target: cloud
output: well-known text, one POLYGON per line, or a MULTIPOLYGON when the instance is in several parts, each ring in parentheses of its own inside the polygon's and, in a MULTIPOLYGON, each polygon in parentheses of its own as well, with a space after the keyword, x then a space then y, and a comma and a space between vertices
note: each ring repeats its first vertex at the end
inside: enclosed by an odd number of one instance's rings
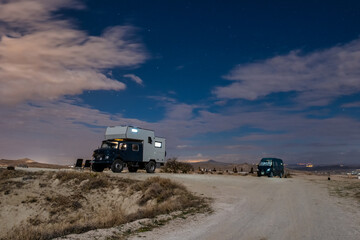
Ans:
POLYGON ((317 51, 307 54, 303 54, 299 51, 293 51, 286 55, 278 56, 262 61, 256 63, 239 65, 232 69, 224 78, 233 81, 230 85, 216 88, 212 91, 219 99, 242 99, 253 100, 258 99, 273 93, 294 91, 298 93, 298 101, 304 104, 311 105, 326 105, 332 100, 339 96, 352 94, 360 91, 360 38, 347 44, 337 46, 321 51, 317 51))
POLYGON ((340 106, 343 108, 360 108, 360 101, 358 102, 347 103, 340 106))
POLYGON ((125 77, 129 78, 138 84, 143 86, 143 80, 139 77, 133 74, 126 74, 122 76, 125 77))
MULTIPOLYGON (((86 105, 79 105, 79 102, 67 100, 45 101, 19 104, 15 107, 11 106, 4 106, 0 108, 0 148, 1 158, 19 158, 28 157, 38 160, 55 163, 72 164, 76 158, 91 158, 92 151, 98 147, 104 135, 107 126, 124 125, 132 125, 155 130, 155 135, 166 137, 168 157, 178 157, 182 160, 192 160, 213 159, 219 161, 239 161, 256 162, 263 156, 269 155, 283 157, 289 162, 295 162, 302 159, 304 154, 311 159, 311 153, 317 157, 312 159, 319 162, 326 162, 328 154, 319 154, 319 145, 322 152, 330 151, 336 153, 342 152, 349 153, 357 149, 360 143, 360 123, 354 119, 343 117, 337 117, 326 119, 307 119, 305 113, 287 115, 283 110, 273 110, 259 109, 252 111, 239 107, 235 110, 222 109, 221 112, 215 113, 205 109, 200 110, 195 106, 174 102, 168 102, 167 113, 163 119, 157 122, 150 122, 126 117, 120 114, 112 114, 103 112, 86 105), (245 126, 257 128, 256 132, 237 131, 245 126), (176 118, 182 114, 187 114, 186 117, 176 118), (222 137, 218 137, 220 132, 222 137)), ((341 155, 345 162, 356 162, 360 155, 355 152, 349 155, 341 155)))
POLYGON ((184 149, 190 147, 187 145, 177 145, 176 148, 180 149, 184 149))
POLYGON ((16 1, 0 1, 0 93, 2 97, 0 103, 5 104, 13 104, 28 100, 53 100, 65 95, 72 95, 79 94, 85 90, 120 90, 125 89, 125 84, 111 78, 104 73, 106 69, 118 67, 135 67, 147 60, 147 55, 142 44, 137 41, 134 35, 135 28, 131 26, 117 26, 108 28, 99 36, 90 36, 84 31, 78 30, 69 20, 63 19, 56 11, 65 8, 81 9, 85 7, 76 0, 56 0, 52 1, 42 0, 20 0, 16 1))
POLYGON ((108 114, 87 106, 77 106, 74 101, 64 100, 49 102, 38 102, 35 104, 24 103, 18 104, 16 108, 9 106, 0 107, 0 115, 3 116, 0 120, 0 130, 2 133, 0 137, 0 146, 1 158, 10 158, 15 159, 25 157, 46 162, 66 164, 72 164, 76 158, 90 158, 93 150, 97 148, 103 139, 106 126, 123 125, 147 126, 146 122, 141 121, 136 119, 126 118, 119 114, 108 114))

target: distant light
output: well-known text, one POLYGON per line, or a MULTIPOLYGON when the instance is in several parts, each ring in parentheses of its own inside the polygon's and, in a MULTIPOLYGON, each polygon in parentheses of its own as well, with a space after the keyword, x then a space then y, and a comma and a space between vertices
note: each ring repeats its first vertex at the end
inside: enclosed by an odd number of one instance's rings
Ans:
POLYGON ((138 129, 132 129, 131 131, 135 133, 139 132, 138 131, 138 129))

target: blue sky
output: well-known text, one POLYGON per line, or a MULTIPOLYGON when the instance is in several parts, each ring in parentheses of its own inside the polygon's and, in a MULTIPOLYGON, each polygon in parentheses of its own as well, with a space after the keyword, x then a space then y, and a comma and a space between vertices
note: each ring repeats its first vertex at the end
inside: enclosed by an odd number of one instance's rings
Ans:
POLYGON ((79 157, 89 157, 102 140, 106 126, 129 124, 155 130, 156 134, 167 138, 167 151, 170 157, 177 157, 182 160, 214 160, 228 162, 256 162, 262 157, 271 156, 283 158, 287 163, 310 162, 317 164, 359 163, 360 125, 360 3, 355 1, 141 1, 12 0, 0 2, 0 112, 1 116, 0 158, 15 158, 29 157, 40 161, 69 164, 79 157))

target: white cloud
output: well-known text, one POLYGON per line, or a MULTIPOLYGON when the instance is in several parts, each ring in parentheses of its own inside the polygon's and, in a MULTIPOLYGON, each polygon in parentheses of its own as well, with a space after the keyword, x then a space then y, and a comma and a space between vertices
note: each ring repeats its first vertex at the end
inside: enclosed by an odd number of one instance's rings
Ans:
MULTIPOLYGON (((127 118, 119 114, 109 114, 87 106, 79 106, 77 102, 66 100, 52 102, 22 103, 15 106, 4 106, 0 108, 0 150, 1 158, 17 158, 28 157, 42 161, 69 164, 79 157, 91 157, 92 151, 100 145, 106 126, 123 125, 132 125, 155 130, 156 135, 165 137, 167 141, 167 147, 168 157, 178 157, 183 160, 191 160, 212 159, 220 161, 250 161, 259 159, 260 153, 265 152, 274 155, 291 155, 293 159, 301 159, 304 152, 317 152, 321 143, 321 150, 325 152, 326 150, 346 152, 350 152, 360 144, 360 123, 354 119, 343 117, 336 117, 329 119, 309 119, 303 114, 296 114, 288 115, 275 110, 267 111, 263 109, 250 112, 240 108, 230 113, 225 110, 219 113, 214 113, 204 110, 194 113, 188 105, 180 103, 171 103, 176 106, 166 108, 168 112, 176 111, 157 122, 147 122, 142 120, 127 118), (278 132, 282 134, 259 134, 244 131, 239 137, 235 131, 225 138, 216 136, 224 131, 227 135, 234 129, 238 129, 245 126, 250 126, 272 133, 278 132), (174 118, 179 113, 185 113, 190 116, 183 118, 174 118), (197 155, 200 151, 203 155, 197 155)), ((327 158, 321 158, 317 160, 326 162, 327 158)), ((355 161, 353 156, 350 160, 355 161)))
POLYGON ((360 108, 360 101, 358 102, 353 102, 344 104, 340 107, 345 108, 360 108))
POLYGON ((15 159, 25 157, 29 157, 35 160, 54 163, 71 164, 77 158, 90 158, 93 150, 97 148, 103 139, 106 126, 123 125, 147 126, 147 123, 136 119, 125 118, 118 114, 111 115, 86 106, 77 106, 72 101, 64 101, 44 102, 39 102, 35 104, 22 103, 17 105, 17 107, 7 106, 0 108, 0 130, 2 133, 0 137, 0 158, 8 158, 15 159))
POLYGON ((180 149, 184 149, 190 147, 187 145, 177 145, 176 148, 180 149))
POLYGON ((129 78, 135 82, 140 85, 143 85, 143 80, 139 77, 133 74, 126 74, 122 76, 125 77, 129 78))
POLYGON ((225 76, 226 79, 233 81, 233 83, 227 86, 215 88, 213 92, 218 98, 225 99, 241 99, 254 100, 263 97, 272 93, 295 91, 299 93, 299 102, 310 105, 324 105, 338 96, 352 94, 360 91, 360 40, 358 39, 347 44, 333 47, 328 49, 307 54, 303 54, 299 51, 293 51, 286 55, 274 57, 257 63, 238 65, 225 76))
POLYGON ((144 62, 147 57, 143 45, 134 38, 134 28, 130 26, 117 26, 106 29, 101 36, 89 36, 86 32, 79 30, 68 20, 60 19, 59 14, 53 13, 62 8, 68 7, 80 9, 84 7, 76 0, 56 0, 52 1, 42 0, 17 0, 19 1, 0 2, 0 92, 2 97, 0 103, 11 104, 28 100, 55 99, 65 95, 71 95, 78 94, 85 90, 121 90, 125 88, 125 84, 109 77, 104 73, 106 69, 117 67, 133 67, 144 62))

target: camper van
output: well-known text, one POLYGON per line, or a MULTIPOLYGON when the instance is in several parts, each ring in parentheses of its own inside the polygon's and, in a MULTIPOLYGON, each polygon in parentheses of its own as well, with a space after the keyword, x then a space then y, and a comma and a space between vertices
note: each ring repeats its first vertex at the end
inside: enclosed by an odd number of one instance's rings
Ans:
POLYGON ((92 166, 92 170, 96 172, 101 172, 106 168, 110 168, 113 172, 120 173, 127 166, 129 172, 135 172, 139 169, 145 169, 148 173, 152 173, 155 171, 156 167, 163 166, 165 162, 166 153, 165 148, 166 145, 165 138, 155 137, 154 131, 131 126, 116 126, 112 127, 107 127, 105 134, 105 140, 102 141, 101 147, 95 150, 93 154, 92 166))
POLYGON ((276 158, 262 158, 259 164, 258 165, 257 175, 260 177, 265 175, 269 177, 278 176, 281 178, 283 177, 284 173, 284 169, 283 160, 276 158))

